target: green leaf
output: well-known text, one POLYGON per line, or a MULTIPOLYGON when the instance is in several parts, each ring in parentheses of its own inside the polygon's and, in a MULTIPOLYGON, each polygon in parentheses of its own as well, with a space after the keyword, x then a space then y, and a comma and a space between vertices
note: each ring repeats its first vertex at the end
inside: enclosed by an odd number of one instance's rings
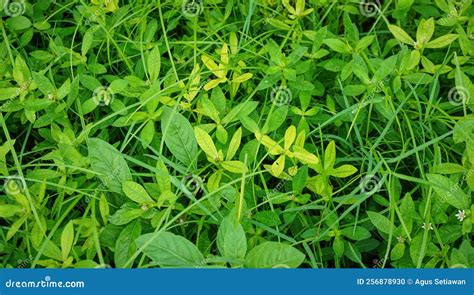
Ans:
POLYGON ((358 96, 362 94, 367 90, 367 86, 363 85, 346 85, 343 90, 343 94, 347 96, 358 96))
POLYGON ((9 87, 3 88, 4 87, 0 88, 0 101, 3 100, 5 100, 13 98, 17 96, 21 93, 20 88, 16 87, 9 87))
POLYGON ((103 184, 113 192, 120 194, 123 194, 122 189, 122 182, 133 180, 128 166, 122 154, 114 147, 101 139, 95 138, 91 138, 87 140, 89 154, 89 158, 92 170, 100 175, 103 184))
POLYGON ((27 17, 23 16, 16 16, 14 17, 9 17, 6 21, 7 26, 11 28, 11 29, 15 31, 19 31, 24 30, 30 27, 31 27, 32 23, 31 22, 27 17))
POLYGON ((368 211, 367 213, 370 220, 374 225, 377 229, 384 233, 389 234, 393 229, 393 227, 389 219, 382 215, 382 214, 375 212, 368 211))
MULTIPOLYGON (((135 240, 140 236, 141 232, 141 225, 140 220, 136 220, 135 222, 131 223, 124 228, 120 233, 115 244, 114 258, 115 264, 117 268, 121 268, 126 267, 127 262, 133 255, 136 251, 136 247, 135 240)), ((128 266, 131 267, 131 265, 128 266)))
POLYGON ((43 95, 47 96, 51 94, 55 94, 56 92, 56 87, 52 84, 50 80, 43 75, 35 72, 32 73, 32 74, 34 82, 36 83, 39 89, 43 94, 43 95))
POLYGON ((335 142, 332 140, 327 146, 325 150, 324 157, 324 170, 326 171, 330 171, 330 169, 334 166, 336 159, 336 153, 335 142))
POLYGON ((306 166, 302 166, 297 172, 295 176, 293 176, 292 184, 292 188, 295 194, 296 193, 301 193, 301 192, 304 188, 306 186, 306 182, 308 178, 308 167, 306 166))
POLYGON ((246 167, 245 163, 238 161, 224 161, 220 163, 224 169, 230 172, 235 173, 246 173, 248 170, 247 165, 246 167))
POLYGON ((402 28, 394 25, 388 25, 388 27, 390 31, 394 36, 396 39, 403 43, 414 46, 415 42, 402 28))
POLYGON ((0 218, 8 218, 20 213, 24 212, 23 206, 4 204, 0 204, 0 218))
POLYGON ((441 199, 457 209, 469 209, 470 201, 470 197, 464 193, 462 189, 459 184, 444 176, 435 174, 427 174, 428 181, 432 183, 432 187, 437 194, 441 199))
POLYGON ((99 209, 104 225, 106 224, 110 213, 109 205, 106 196, 105 198, 105 194, 101 194, 101 196, 99 202, 99 209))
POLYGON ((15 60, 15 64, 13 72, 13 76, 16 82, 20 85, 22 85, 27 82, 31 77, 30 71, 27 65, 21 56, 17 56, 15 60))
POLYGON ((247 251, 247 240, 242 225, 238 223, 236 219, 232 217, 234 215, 230 215, 223 219, 219 227, 217 235, 217 246, 221 255, 226 258, 238 260, 244 258, 247 251))
POLYGON ((139 237, 136 241, 137 247, 142 248, 143 246, 143 252, 152 259, 152 261, 157 263, 163 267, 197 267, 202 266, 204 258, 202 254, 196 246, 188 240, 181 236, 179 236, 169 232, 162 232, 157 234, 155 233, 146 234, 139 237))
POLYGON ((395 261, 401 259, 403 256, 405 251, 405 247, 404 243, 397 243, 392 250, 390 254, 390 256, 391 260, 395 261))
POLYGON ((241 103, 236 106, 222 119, 221 124, 225 126, 226 125, 233 122, 238 120, 243 117, 247 116, 252 112, 254 111, 258 104, 258 102, 252 101, 248 101, 241 103))
POLYGON ((81 54, 82 56, 86 56, 87 53, 91 47, 93 43, 94 39, 95 27, 90 27, 86 32, 84 35, 82 42, 81 49, 81 54))
POLYGON ((163 111, 161 123, 161 128, 163 135, 164 141, 169 150, 179 161, 188 166, 195 165, 195 160, 197 156, 198 149, 194 134, 193 128, 187 119, 173 109, 165 107, 163 111))
POLYGON ((155 81, 158 79, 161 67, 161 54, 159 50, 158 46, 155 46, 150 52, 148 56, 147 63, 147 67, 150 78, 150 81, 155 81))
POLYGON ((153 203, 153 199, 149 196, 146 190, 139 184, 135 182, 131 181, 124 181, 122 185, 122 189, 126 196, 133 201, 139 204, 149 203, 153 203))
POLYGON ((442 163, 432 167, 434 173, 445 174, 454 174, 463 173, 465 170, 466 169, 462 166, 458 164, 452 163, 442 163))
POLYGON ((278 214, 274 211, 266 210, 264 211, 260 211, 253 215, 253 218, 259 222, 271 227, 277 226, 281 224, 281 221, 278 214))
POLYGON ((431 38, 433 34, 435 27, 434 20, 435 19, 431 18, 427 20, 422 19, 419 24, 416 32, 417 42, 420 44, 424 44, 428 42, 431 38))
POLYGON ((342 238, 338 237, 336 237, 333 242, 333 250, 336 256, 337 257, 341 257, 344 253, 344 242, 342 238))
POLYGON ((268 117, 262 129, 262 133, 267 134, 277 129, 284 123, 287 118, 288 108, 287 106, 283 106, 274 110, 268 117))
POLYGON ((272 26, 278 29, 285 30, 289 30, 290 28, 291 27, 282 21, 275 18, 267 18, 266 21, 272 26))
POLYGON ((61 235, 61 242, 62 260, 65 261, 68 257, 74 241, 74 230, 73 223, 70 221, 64 228, 61 235))
POLYGON ((330 38, 323 40, 323 43, 326 45, 334 51, 341 53, 350 54, 352 50, 346 43, 338 39, 330 38))
POLYGON ((229 144, 225 160, 231 160, 235 155, 241 143, 242 132, 242 128, 239 127, 235 133, 234 134, 229 144))
POLYGON ((292 246, 281 243, 275 242, 265 242, 250 250, 246 258, 245 263, 245 267, 250 268, 295 268, 299 266, 305 260, 305 255, 301 252, 292 246))
POLYGON ((145 147, 151 144, 155 134, 155 122, 152 120, 151 120, 147 122, 142 130, 141 129, 140 137, 143 141, 145 147))
POLYGON ((446 46, 450 44, 458 38, 458 35, 456 34, 448 34, 443 36, 429 42, 425 45, 425 48, 433 48, 431 49, 437 48, 441 48, 446 46))
POLYGON ((330 174, 331 175, 338 178, 344 178, 349 176, 352 175, 358 171, 355 167, 351 165, 346 164, 334 169, 333 167, 332 171, 329 172, 330 174))
POLYGON ((423 252, 426 252, 422 249, 427 247, 425 246, 427 245, 423 246, 423 233, 420 233, 411 240, 410 245, 410 256, 414 265, 416 266, 418 265, 418 261, 424 257, 423 252), (422 256, 423 254, 423 257, 419 257, 422 256))
POLYGON ((62 253, 58 246, 55 244, 50 240, 46 240, 43 244, 44 244, 42 255, 43 253, 43 255, 56 260, 58 261, 62 261, 63 254, 62 253))
POLYGON ((194 132, 196 139, 196 140, 201 149, 205 152, 208 157, 215 161, 219 161, 219 155, 215 145, 212 139, 208 133, 204 130, 198 127, 194 127, 194 132))
POLYGON ((370 232, 365 228, 361 226, 354 227, 350 226, 352 227, 347 227, 340 230, 341 234, 346 237, 352 240, 357 240, 355 241, 364 240, 370 238, 371 236, 370 232))
POLYGON ((118 210, 113 214, 113 215, 109 217, 109 220, 112 224, 117 225, 124 225, 140 217, 145 212, 140 208, 133 209, 131 208, 122 208, 118 210))

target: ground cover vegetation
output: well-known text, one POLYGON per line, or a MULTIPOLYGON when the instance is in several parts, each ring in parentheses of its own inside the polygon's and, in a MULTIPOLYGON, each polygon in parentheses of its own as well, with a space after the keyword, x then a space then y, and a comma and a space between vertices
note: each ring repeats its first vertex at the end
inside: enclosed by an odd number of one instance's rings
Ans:
POLYGON ((474 169, 474 65, 474 12, 472 1, 420 0, 359 1, 355 0, 172 0, 69 0, 0 0, 0 267, 146 268, 151 267, 244 268, 346 268, 350 267, 421 268, 474 267, 474 251, 472 244, 474 169))

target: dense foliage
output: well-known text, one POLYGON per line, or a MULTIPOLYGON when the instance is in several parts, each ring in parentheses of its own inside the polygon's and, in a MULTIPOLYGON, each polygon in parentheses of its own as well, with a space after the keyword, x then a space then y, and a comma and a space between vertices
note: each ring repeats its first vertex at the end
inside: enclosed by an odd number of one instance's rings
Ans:
POLYGON ((359 1, 355 0, 172 0, 56 0, 0 0, 0 186, 0 266, 5 267, 311 267, 474 267, 472 192, 474 188, 474 64, 474 12, 472 1, 422 0, 359 1))

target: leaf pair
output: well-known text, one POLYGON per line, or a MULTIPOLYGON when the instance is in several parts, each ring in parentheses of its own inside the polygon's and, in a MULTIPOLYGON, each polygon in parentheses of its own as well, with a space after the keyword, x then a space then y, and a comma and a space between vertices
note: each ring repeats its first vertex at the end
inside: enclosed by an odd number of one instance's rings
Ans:
POLYGON ((248 170, 246 164, 240 161, 231 160, 236 153, 241 143, 242 129, 240 128, 236 131, 231 140, 228 149, 225 159, 221 150, 218 151, 210 135, 203 129, 199 127, 195 127, 194 131, 197 143, 205 153, 207 156, 209 161, 217 165, 230 172, 235 173, 246 173, 248 170))
POLYGON ((454 34, 448 34, 440 37, 434 40, 430 41, 435 29, 435 25, 434 20, 435 19, 431 18, 427 20, 422 19, 419 24, 417 29, 416 36, 416 41, 412 39, 412 37, 401 28, 397 26, 393 25, 388 25, 389 30, 393 34, 395 38, 401 42, 415 47, 415 49, 430 48, 441 48, 446 46, 450 44, 458 38, 458 35, 454 34))

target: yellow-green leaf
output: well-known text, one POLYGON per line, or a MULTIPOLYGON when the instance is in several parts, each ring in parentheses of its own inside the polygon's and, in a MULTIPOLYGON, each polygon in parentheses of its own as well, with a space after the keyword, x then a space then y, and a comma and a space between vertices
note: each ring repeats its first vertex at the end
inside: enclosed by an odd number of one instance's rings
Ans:
POLYGON ((233 158, 237 151, 239 147, 241 142, 242 130, 240 127, 234 134, 230 142, 229 147, 227 151, 226 160, 230 160, 233 158))
POLYGON ((245 173, 249 170, 248 169, 245 163, 238 161, 225 161, 221 162, 223 168, 228 171, 234 173, 245 173))
POLYGON ((65 261, 68 257, 73 244, 74 238, 74 230, 73 223, 70 221, 64 228, 61 235, 61 242, 62 260, 65 261))
POLYGON ((287 150, 289 149, 294 142, 296 137, 296 127, 292 125, 285 131, 284 140, 284 149, 287 150))
POLYGON ((128 198, 135 202, 139 204, 150 203, 154 202, 153 201, 144 188, 139 184, 135 182, 131 181, 124 181, 122 185, 122 187, 123 191, 128 198))
POLYGON ((388 25, 388 27, 390 31, 394 36, 396 39, 403 43, 408 44, 413 46, 415 43, 415 41, 401 28, 397 26, 393 25, 388 25))
POLYGON ((427 20, 422 19, 419 24, 416 32, 417 42, 420 44, 424 44, 428 42, 431 38, 433 34, 435 27, 434 20, 435 19, 431 18, 427 20))
POLYGON ((237 83, 242 83, 252 78, 253 74, 249 73, 244 73, 246 74, 243 74, 233 79, 232 82, 237 83))
POLYGON ((214 79, 210 81, 204 86, 204 90, 207 91, 211 90, 212 89, 221 83, 227 81, 224 79, 214 79))
POLYGON ((107 221, 110 214, 108 201, 107 200, 105 196, 105 194, 101 194, 101 196, 99 202, 99 210, 104 224, 107 224, 107 221))
POLYGON ((328 170, 333 167, 336 159, 336 153, 335 142, 333 141, 331 141, 326 148, 324 156, 324 170, 328 170))
POLYGON ((271 168, 272 172, 275 176, 279 176, 283 171, 285 166, 285 157, 286 156, 282 155, 272 164, 271 168))
POLYGON ((357 168, 354 167, 354 166, 346 164, 334 169, 331 171, 330 172, 331 175, 338 178, 344 178, 349 176, 357 172, 357 168))
POLYGON ((317 156, 307 151, 303 148, 299 146, 293 146, 293 153, 294 157, 295 157, 304 164, 313 165, 315 165, 319 163, 320 161, 317 156))
POLYGON ((450 44, 458 38, 458 35, 456 34, 448 34, 431 41, 424 46, 427 48, 441 48, 450 44))
POLYGON ((266 135, 261 135, 257 134, 256 136, 259 141, 266 147, 268 148, 268 151, 270 155, 277 155, 283 153, 284 150, 283 149, 279 144, 266 135))
POLYGON ((216 161, 218 161, 219 157, 218 152, 211 137, 210 136, 206 131, 198 127, 195 127, 194 130, 196 139, 198 144, 201 148, 206 154, 207 156, 216 161))

